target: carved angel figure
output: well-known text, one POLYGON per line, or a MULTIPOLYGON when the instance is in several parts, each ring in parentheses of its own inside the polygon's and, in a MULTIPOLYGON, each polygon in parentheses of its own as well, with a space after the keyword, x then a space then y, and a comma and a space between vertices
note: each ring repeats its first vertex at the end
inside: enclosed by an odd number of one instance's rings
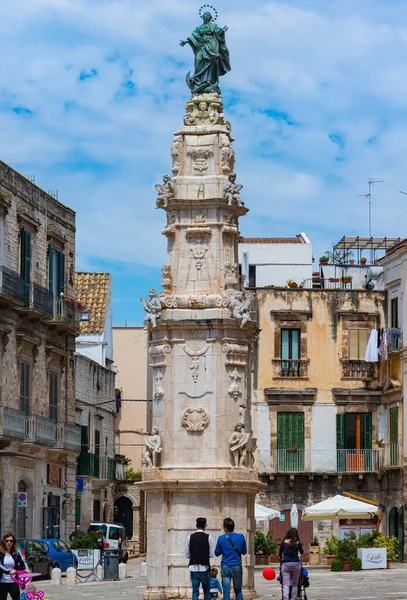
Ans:
POLYGON ((237 292, 235 296, 231 302, 229 306, 232 312, 232 316, 237 319, 239 323, 241 328, 245 325, 250 318, 251 301, 247 298, 245 298, 243 292, 237 292))
POLYGON ((243 185, 235 183, 236 179, 236 173, 231 173, 228 178, 228 182, 225 183, 224 188, 224 197, 227 201, 228 205, 233 205, 242 206, 243 202, 241 201, 239 193, 243 187, 243 185))
POLYGON ((161 438, 157 427, 153 427, 150 435, 143 437, 146 444, 146 451, 144 456, 144 460, 147 468, 158 467, 158 459, 160 454, 162 450, 161 443, 161 438))
POLYGON ((251 434, 245 432, 245 427, 243 423, 239 423, 235 426, 235 430, 230 437, 229 441, 230 451, 232 456, 233 462, 233 466, 238 467, 246 467, 246 461, 247 449, 249 442, 251 438, 251 434))
POLYGON ((144 298, 141 299, 142 304, 147 314, 144 319, 145 328, 148 328, 149 322, 151 322, 153 329, 157 324, 157 320, 161 315, 161 304, 160 300, 157 296, 157 293, 155 289, 149 290, 149 295, 150 299, 148 301, 144 298))
POLYGON ((155 187, 158 193, 158 197, 156 203, 157 208, 162 208, 168 206, 168 199, 174 198, 175 193, 175 189, 174 185, 171 181, 170 175, 163 175, 163 184, 156 184, 155 187))
POLYGON ((222 173, 228 174, 233 170, 235 161, 235 157, 234 153, 229 137, 225 134, 221 133, 219 137, 220 142, 221 154, 221 165, 222 173))

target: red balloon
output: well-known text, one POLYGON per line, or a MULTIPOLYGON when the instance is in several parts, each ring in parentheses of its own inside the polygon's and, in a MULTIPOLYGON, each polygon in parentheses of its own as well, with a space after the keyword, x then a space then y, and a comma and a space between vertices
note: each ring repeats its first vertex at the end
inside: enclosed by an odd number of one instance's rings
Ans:
POLYGON ((265 568, 262 573, 263 576, 266 580, 271 581, 275 579, 276 578, 276 574, 273 568, 265 568))

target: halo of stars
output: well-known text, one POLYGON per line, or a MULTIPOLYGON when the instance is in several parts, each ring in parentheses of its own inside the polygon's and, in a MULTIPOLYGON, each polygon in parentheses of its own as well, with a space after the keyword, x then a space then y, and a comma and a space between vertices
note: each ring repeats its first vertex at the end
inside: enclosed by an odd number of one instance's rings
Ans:
POLYGON ((202 18, 203 13, 204 9, 212 9, 212 10, 215 14, 215 16, 212 21, 216 21, 218 17, 218 13, 216 9, 216 8, 211 5, 205 4, 206 5, 202 5, 199 10, 199 16, 202 18))

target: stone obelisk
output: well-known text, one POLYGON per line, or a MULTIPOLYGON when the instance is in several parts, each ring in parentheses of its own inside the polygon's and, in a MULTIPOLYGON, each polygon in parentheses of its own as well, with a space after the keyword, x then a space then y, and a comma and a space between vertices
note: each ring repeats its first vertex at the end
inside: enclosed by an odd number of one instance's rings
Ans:
MULTIPOLYGON (((215 538, 222 533, 223 517, 233 517, 237 531, 246 535, 249 553, 243 560, 243 589, 245 600, 255 597, 253 544, 254 528, 254 499, 261 486, 253 469, 254 441, 251 436, 250 385, 252 342, 257 333, 256 324, 250 318, 250 300, 242 293, 238 265, 238 219, 248 211, 240 197, 241 185, 236 184, 234 170, 235 157, 232 145, 231 126, 224 118, 222 99, 218 86, 218 77, 229 70, 229 56, 225 42, 226 28, 218 28, 209 13, 204 13, 203 22, 182 45, 189 43, 195 51, 195 73, 186 77, 193 96, 187 103, 184 124, 175 133, 171 148, 172 177, 164 176, 163 184, 156 186, 158 192, 157 207, 165 210, 167 222, 162 232, 168 238, 167 261, 162 270, 163 277, 160 297, 151 289, 149 300, 142 300, 147 313, 145 323, 151 332, 149 348, 153 395, 151 435, 146 437, 146 451, 142 485, 147 495, 147 549, 148 583, 145 600, 184 598, 191 595, 190 577, 185 556, 186 537, 194 531, 196 518, 203 515, 208 521, 207 531, 215 538)), ((213 564, 219 565, 221 559, 213 559, 213 564)))

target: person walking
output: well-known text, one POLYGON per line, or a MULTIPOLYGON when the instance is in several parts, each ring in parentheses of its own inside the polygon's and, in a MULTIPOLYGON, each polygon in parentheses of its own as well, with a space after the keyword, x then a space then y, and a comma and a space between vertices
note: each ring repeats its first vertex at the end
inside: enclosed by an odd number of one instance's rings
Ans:
POLYGON ((284 540, 280 545, 279 555, 280 559, 283 587, 283 600, 289 600, 290 596, 290 585, 291 587, 291 598, 297 598, 298 583, 299 581, 301 570, 301 564, 299 555, 303 554, 304 550, 299 538, 298 530, 292 527, 287 532, 284 540))
POLYGON ((85 532, 81 530, 81 529, 80 525, 76 525, 75 528, 74 532, 73 530, 69 537, 69 539, 71 542, 73 538, 75 538, 86 535, 85 534, 85 532))
POLYGON ((189 561, 189 567, 192 589, 192 600, 198 600, 200 585, 202 584, 204 595, 204 600, 210 600, 210 560, 214 555, 212 538, 209 534, 205 533, 207 522, 206 518, 201 517, 196 519, 196 523, 197 531, 187 537, 185 554, 189 561))
POLYGON ((12 600, 19 600, 20 596, 20 589, 18 584, 13 581, 10 575, 14 574, 18 571, 30 572, 27 564, 18 551, 16 537, 11 533, 4 534, 0 542, 0 572, 1 576, 0 583, 0 600, 7 600, 9 594, 12 600))
POLYGON ((244 535, 239 533, 234 533, 235 523, 231 518, 225 518, 223 522, 223 526, 225 533, 218 538, 215 550, 215 556, 222 556, 221 565, 221 576, 224 600, 230 600, 230 591, 232 580, 236 600, 243 600, 242 587, 242 555, 247 555, 247 547, 244 535))

